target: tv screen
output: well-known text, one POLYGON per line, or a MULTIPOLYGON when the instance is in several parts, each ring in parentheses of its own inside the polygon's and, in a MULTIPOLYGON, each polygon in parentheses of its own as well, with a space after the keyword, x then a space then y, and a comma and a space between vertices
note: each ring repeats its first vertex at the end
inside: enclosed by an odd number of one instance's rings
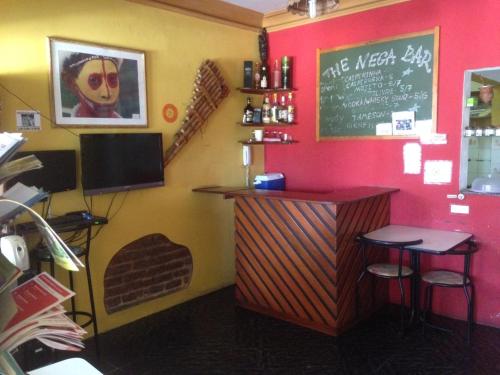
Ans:
POLYGON ((82 181, 84 195, 91 195, 160 186, 164 185, 162 133, 119 133, 117 134, 80 134, 82 181))
POLYGON ((76 154, 75 150, 48 150, 46 151, 28 151, 18 152, 13 156, 12 160, 31 155, 35 156, 43 163, 43 168, 22 173, 22 174, 9 180, 7 184, 7 188, 14 185, 16 182, 20 182, 27 186, 35 186, 42 189, 47 192, 54 193, 76 189, 76 154))

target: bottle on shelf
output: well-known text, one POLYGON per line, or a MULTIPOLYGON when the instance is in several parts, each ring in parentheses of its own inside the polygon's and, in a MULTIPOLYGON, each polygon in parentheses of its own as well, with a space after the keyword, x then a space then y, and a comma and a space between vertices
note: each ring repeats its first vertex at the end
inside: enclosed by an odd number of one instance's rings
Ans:
POLYGON ((486 127, 485 128, 483 131, 484 133, 484 136, 494 136, 495 134, 495 130, 491 125, 486 127))
POLYGON ((288 94, 287 107, 287 123, 293 123, 295 119, 295 105, 294 105, 292 92, 289 92, 288 94))
POLYGON ((261 69, 260 80, 260 88, 263 89, 267 89, 269 84, 269 79, 267 67, 263 62, 261 69))
POLYGON ((278 95, 277 93, 273 93, 273 100, 271 106, 271 122, 274 123, 278 123, 279 111, 278 95))
POLYGON ((282 63, 281 68, 282 72, 281 76, 282 82, 282 88, 285 89, 291 89, 292 87, 292 74, 291 58, 288 56, 283 56, 282 59, 282 63))
POLYGON ((281 75, 281 69, 278 62, 278 59, 275 59, 274 65, 272 73, 273 82, 272 83, 272 87, 275 89, 281 88, 282 84, 281 75))
POLYGON ((244 109, 243 114, 243 121, 242 119, 243 124, 251 124, 253 123, 254 113, 254 109, 251 104, 251 98, 249 97, 247 97, 247 103, 244 109))
POLYGON ((262 123, 267 124, 269 124, 271 121, 271 106, 269 100, 269 96, 266 94, 264 97, 263 101, 262 110, 262 123))
POLYGON ((278 109, 278 122, 282 123, 286 123, 288 119, 288 111, 286 103, 286 98, 284 94, 281 96, 280 103, 278 109))
POLYGON ((255 63, 254 76, 254 88, 256 89, 260 89, 261 79, 261 64, 258 62, 255 63))

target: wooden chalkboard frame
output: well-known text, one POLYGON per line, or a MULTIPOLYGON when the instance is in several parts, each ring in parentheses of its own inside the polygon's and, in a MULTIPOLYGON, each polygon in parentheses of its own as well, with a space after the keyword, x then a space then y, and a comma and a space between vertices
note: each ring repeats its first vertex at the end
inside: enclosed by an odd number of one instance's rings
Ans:
POLYGON ((382 39, 341 46, 329 49, 317 49, 316 70, 316 141, 341 140, 351 140, 356 139, 360 140, 381 139, 415 139, 419 136, 395 136, 359 135, 337 136, 321 136, 320 133, 321 120, 320 115, 320 101, 321 89, 320 82, 321 78, 320 63, 321 55, 327 53, 336 52, 344 50, 366 46, 404 39, 408 39, 420 36, 433 35, 433 56, 432 89, 432 132, 436 132, 437 124, 437 103, 438 81, 439 51, 439 27, 437 26, 433 29, 427 30, 420 32, 410 33, 382 39))

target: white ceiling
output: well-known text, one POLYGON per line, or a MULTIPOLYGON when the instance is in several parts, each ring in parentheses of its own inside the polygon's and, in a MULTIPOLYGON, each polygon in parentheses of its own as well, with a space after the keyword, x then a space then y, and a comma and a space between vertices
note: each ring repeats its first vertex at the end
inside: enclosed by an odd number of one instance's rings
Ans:
POLYGON ((284 9, 287 7, 288 0, 223 0, 223 1, 246 8, 265 14, 271 12, 284 9))

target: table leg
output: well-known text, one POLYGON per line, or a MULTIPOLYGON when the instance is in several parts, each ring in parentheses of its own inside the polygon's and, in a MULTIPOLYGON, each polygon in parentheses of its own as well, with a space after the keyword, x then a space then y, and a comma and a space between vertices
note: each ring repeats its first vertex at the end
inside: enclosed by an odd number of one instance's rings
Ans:
POLYGON ((410 309, 411 311, 410 324, 414 323, 414 320, 419 318, 420 310, 420 255, 418 251, 412 251, 410 258, 411 266, 414 272, 414 274, 411 280, 411 302, 410 309))

